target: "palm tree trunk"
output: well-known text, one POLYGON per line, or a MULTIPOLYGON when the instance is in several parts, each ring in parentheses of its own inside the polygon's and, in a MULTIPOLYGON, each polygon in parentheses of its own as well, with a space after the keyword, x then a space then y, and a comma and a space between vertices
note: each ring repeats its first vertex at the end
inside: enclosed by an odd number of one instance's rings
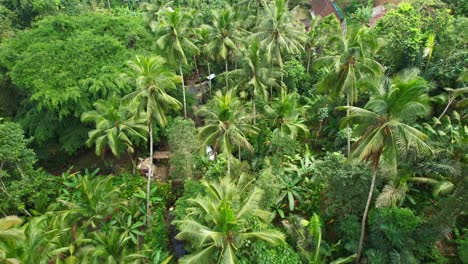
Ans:
POLYGON ((226 57, 225 64, 226 80, 226 92, 229 88, 229 84, 227 75, 228 69, 228 60, 226 57))
POLYGON ((253 107, 253 124, 256 125, 256 92, 254 91, 252 103, 253 107))
POLYGON ((362 253, 363 245, 365 234, 366 222, 367 216, 372 198, 373 193, 377 174, 379 168, 375 168, 374 171, 368 196, 364 213, 362 218, 361 225, 361 231, 358 249, 356 260, 356 263, 359 263, 360 257, 362 253))
POLYGON ((147 186, 146 213, 146 217, 148 230, 152 229, 151 228, 150 221, 151 212, 150 209, 150 205, 151 185, 151 180, 153 176, 153 150, 153 119, 151 115, 150 117, 149 127, 150 141, 150 159, 148 171, 147 176, 147 186))
POLYGON ((228 176, 232 175, 230 173, 230 154, 228 154, 227 159, 228 174, 228 176))
POLYGON ((207 65, 208 67, 208 73, 209 79, 208 78, 209 91, 211 97, 212 84, 211 79, 211 75, 210 64, 209 61, 207 65))
POLYGON ((185 86, 184 82, 184 78, 182 68, 182 64, 183 63, 179 62, 179 68, 182 81, 183 100, 184 116, 186 120, 187 118, 186 101, 185 86))
MULTIPOLYGON (((351 145, 350 140, 350 130, 348 122, 347 124, 347 155, 349 158, 350 154, 351 145)), ((347 107, 351 106, 350 105, 350 101, 349 94, 347 94, 347 107)), ((349 109, 347 109, 347 113, 346 115, 348 118, 349 114, 349 109)))
MULTIPOLYGON (((197 81, 196 83, 197 85, 200 81, 200 76, 198 67, 197 58, 197 57, 198 56, 194 55, 193 56, 195 67, 197 77, 197 81)), ((201 93, 202 91, 202 96, 201 100, 203 103, 203 98, 205 97, 204 92, 203 86, 200 85, 201 93)))

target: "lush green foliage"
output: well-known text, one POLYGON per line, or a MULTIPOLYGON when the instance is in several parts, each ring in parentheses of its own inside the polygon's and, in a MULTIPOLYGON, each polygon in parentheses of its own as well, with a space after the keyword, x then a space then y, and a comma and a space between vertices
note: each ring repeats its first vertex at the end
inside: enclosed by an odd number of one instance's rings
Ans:
POLYGON ((310 18, 308 1, 282 0, 198 0, 152 1, 0 0, 0 213, 0 263, 308 263, 466 263, 467 164, 468 156, 466 1, 436 0, 397 1, 323 0, 337 8, 341 22, 334 13, 324 18, 310 18), (371 21, 373 7, 385 4, 385 13, 371 21))
POLYGON ((23 96, 22 102, 25 106, 18 116, 22 125, 29 135, 34 136, 34 143, 52 152, 52 145, 58 144, 59 148, 70 154, 74 153, 84 144, 88 130, 79 120, 82 113, 91 109, 93 102, 100 98, 104 99, 111 93, 122 94, 125 90, 116 83, 117 76, 123 69, 125 61, 130 58, 135 49, 147 48, 149 35, 141 24, 141 20, 135 17, 127 16, 110 16, 93 13, 88 13, 79 17, 60 15, 46 18, 37 23, 32 30, 24 31, 2 45, 0 60, 2 67, 8 68, 8 75, 15 87, 23 96))

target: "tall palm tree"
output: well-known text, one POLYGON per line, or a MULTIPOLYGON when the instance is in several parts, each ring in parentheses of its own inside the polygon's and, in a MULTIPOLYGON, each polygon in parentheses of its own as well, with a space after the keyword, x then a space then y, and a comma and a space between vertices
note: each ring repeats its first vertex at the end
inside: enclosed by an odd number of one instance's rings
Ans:
POLYGON ((230 176, 230 158, 231 160, 233 146, 238 146, 253 152, 253 148, 247 139, 247 135, 256 133, 257 128, 250 124, 252 117, 244 112, 240 100, 235 96, 234 91, 230 90, 223 94, 219 90, 216 94, 213 100, 206 105, 201 107, 197 112, 197 114, 205 119, 205 126, 199 128, 199 132, 198 136, 202 143, 203 147, 213 145, 216 152, 219 148, 227 159, 228 169, 228 173, 230 176))
POLYGON ((427 115, 430 109, 428 91, 429 85, 423 78, 418 76, 419 70, 411 69, 403 72, 393 78, 393 80, 384 79, 374 89, 375 93, 370 99, 364 108, 349 106, 338 107, 342 110, 346 110, 350 112, 349 116, 342 121, 346 123, 351 122, 357 125, 356 131, 360 136, 354 147, 351 157, 356 157, 364 161, 369 161, 374 171, 364 213, 362 218, 361 235, 359 243, 357 260, 359 260, 362 250, 365 232, 366 219, 372 196, 381 158, 391 167, 395 176, 396 172, 399 153, 405 153, 408 149, 412 147, 419 151, 431 151, 431 148, 424 142, 426 135, 411 125, 419 117, 427 115))
POLYGON ((145 112, 146 119, 149 129, 150 164, 149 165, 147 188, 147 223, 150 228, 150 189, 151 179, 153 175, 153 135, 154 121, 156 120, 157 124, 163 127, 167 124, 166 113, 172 109, 177 109, 181 107, 180 102, 168 94, 167 91, 176 89, 176 83, 180 82, 180 77, 166 67, 166 61, 160 57, 154 57, 136 56, 136 58, 128 62, 129 72, 121 76, 136 88, 135 90, 124 97, 123 101, 129 103, 130 108, 135 110, 137 119, 141 111, 145 112))
MULTIPOLYGON (((209 53, 213 54, 214 58, 219 61, 224 61, 225 65, 225 71, 228 72, 228 66, 229 56, 233 53, 238 50, 237 44, 238 40, 238 36, 236 30, 236 16, 233 10, 229 7, 219 10, 213 10, 212 12, 213 26, 207 26, 210 41, 206 48, 209 53)), ((226 77, 226 87, 229 88, 229 83, 226 77)))
POLYGON ((283 88, 280 97, 274 100, 270 105, 266 105, 264 109, 265 113, 265 118, 273 123, 273 127, 279 130, 281 134, 290 136, 291 138, 295 138, 299 132, 303 133, 303 134, 308 136, 309 132, 306 125, 304 124, 306 120, 304 116, 307 107, 300 105, 299 100, 299 95, 296 93, 288 93, 286 88, 283 88))
POLYGON ((304 26, 296 19, 292 12, 289 11, 285 0, 276 0, 271 2, 265 3, 263 14, 264 19, 260 23, 255 29, 252 38, 259 39, 261 47, 265 49, 268 60, 273 63, 276 58, 276 64, 283 68, 283 54, 298 54, 303 51, 304 47, 303 44, 306 38, 304 26))
MULTIPOLYGON (((372 57, 377 48, 377 43, 375 37, 371 36, 369 29, 365 27, 359 28, 351 28, 339 37, 334 36, 330 39, 330 43, 336 43, 338 48, 336 49, 334 54, 325 56, 318 59, 316 63, 317 67, 326 65, 331 67, 331 71, 325 76, 319 84, 319 89, 331 93, 333 96, 345 94, 346 98, 346 102, 347 106, 353 105, 358 99, 358 81, 366 75, 367 78, 380 76, 383 71, 382 66, 376 61, 372 57)), ((349 157, 351 148, 349 126, 347 126, 347 151, 349 157)))
POLYGON ((189 240, 195 247, 195 252, 180 259, 180 263, 211 263, 211 260, 215 258, 217 263, 236 263, 237 260, 235 254, 236 250, 248 239, 258 239, 263 240, 271 244, 276 244, 284 242, 284 235, 278 231, 274 230, 267 230, 253 231, 251 220, 255 219, 267 223, 271 218, 269 212, 262 210, 259 206, 263 193, 261 189, 252 186, 251 182, 246 182, 242 174, 236 183, 229 177, 222 178, 219 182, 202 182, 208 195, 188 200, 193 205, 187 209, 187 216, 183 219, 175 222, 181 232, 175 238, 182 240, 189 240))
POLYGON ((319 37, 317 36, 318 30, 318 26, 320 21, 320 17, 312 20, 309 29, 306 33, 306 38, 304 44, 307 55, 307 65, 306 70, 307 68, 307 73, 309 73, 312 56, 314 55, 319 37))
POLYGON ((114 156, 119 157, 126 148, 129 155, 134 152, 134 145, 132 141, 133 138, 139 138, 145 141, 147 140, 148 127, 146 126, 144 117, 134 118, 132 112, 125 106, 121 106, 121 102, 120 98, 114 96, 107 100, 99 100, 94 104, 95 110, 84 113, 80 119, 84 122, 94 122, 97 127, 89 132, 89 139, 85 142, 88 146, 95 144, 96 155, 102 155, 106 145, 112 152, 114 156))
POLYGON ((153 24, 152 28, 156 33, 158 39, 156 42, 157 46, 167 54, 167 59, 172 63, 177 63, 179 68, 179 73, 181 77, 182 85, 183 99, 184 117, 187 118, 186 99, 184 77, 182 69, 182 66, 187 64, 187 53, 192 52, 198 52, 198 49, 191 39, 192 33, 190 24, 193 18, 193 14, 189 12, 186 12, 180 8, 164 8, 159 11, 159 18, 158 22, 153 24))
POLYGON ((234 70, 228 73, 234 76, 236 81, 236 88, 251 90, 252 94, 253 120, 256 125, 256 99, 259 94, 263 100, 268 98, 267 87, 280 87, 280 85, 277 78, 281 75, 280 71, 273 68, 270 68, 263 64, 262 55, 262 51, 257 40, 253 39, 246 47, 248 48, 244 52, 244 56, 242 60, 243 66, 239 69, 234 70))

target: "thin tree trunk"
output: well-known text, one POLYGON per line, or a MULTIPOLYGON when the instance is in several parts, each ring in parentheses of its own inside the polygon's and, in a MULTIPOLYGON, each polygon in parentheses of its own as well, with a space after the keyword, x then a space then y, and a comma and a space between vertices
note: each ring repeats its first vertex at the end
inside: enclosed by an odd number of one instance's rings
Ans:
POLYGON ((256 125, 256 92, 254 91, 252 103, 253 107, 253 124, 256 125))
POLYGON ((229 85, 227 73, 228 73, 228 60, 226 57, 225 64, 225 68, 226 76, 225 74, 226 78, 226 92, 229 88, 229 85))
POLYGON ((284 80, 283 67, 284 66, 280 65, 280 71, 281 85, 283 85, 284 80))
POLYGON ((373 193, 377 174, 379 168, 375 168, 374 171, 368 196, 364 213, 362 218, 361 225, 361 231, 358 249, 356 260, 356 263, 359 263, 360 258, 362 253, 363 245, 365 234, 366 222, 367 216, 372 198, 373 193))
POLYGON ((147 175, 147 196, 146 203, 147 207, 146 216, 148 230, 150 230, 151 229, 150 220, 151 215, 150 206, 151 184, 151 180, 153 176, 153 125, 153 120, 151 115, 150 117, 149 131, 150 137, 150 158, 149 167, 147 175))
POLYGON ((136 166, 136 164, 135 159, 134 161, 133 157, 129 151, 127 151, 127 153, 129 157, 132 164, 132 174, 135 174, 137 164, 136 166))
POLYGON ((10 197, 9 192, 8 194, 7 189, 2 179, 1 178, 0 176, 0 185, 1 185, 0 187, 5 194, 9 197, 10 197))
MULTIPOLYGON (((350 139, 350 130, 348 122, 347 125, 347 155, 349 159, 351 146, 350 139)), ((347 94, 347 107, 351 106, 350 105, 350 101, 349 94, 347 94)), ((350 116, 349 115, 349 109, 347 109, 346 117, 350 116)))
POLYGON ((18 171, 24 180, 25 176, 23 170, 22 170, 20 165, 17 163, 15 164, 18 171))
POLYGON ((440 120, 445 114, 452 103, 453 103, 453 99, 450 98, 450 94, 449 96, 449 99, 447 105, 441 114, 438 118, 440 120))
POLYGON ((200 76, 198 66, 197 60, 197 56, 195 54, 193 57, 196 71, 197 79, 197 83, 200 82, 200 76))
POLYGON ((230 173, 230 154, 228 154, 227 159, 228 174, 228 176, 232 175, 230 173))
POLYGON ((179 66, 179 68, 182 81, 183 98, 183 102, 184 114, 185 119, 187 119, 187 115, 186 102, 186 96, 185 89, 184 78, 182 68, 182 64, 180 61, 179 66))
MULTIPOLYGON (((270 85, 270 94, 269 101, 271 102, 273 98, 272 85, 270 85)), ((272 63, 271 61, 270 66, 271 71, 273 71, 273 61, 272 63)), ((282 85, 281 83, 280 85, 282 85)))
POLYGON ((111 8, 110 4, 110 0, 107 0, 108 7, 109 11, 111 8))
POLYGON ((307 73, 309 73, 310 66, 311 56, 311 49, 308 50, 308 54, 307 69, 307 73))
POLYGON ((208 62, 208 73, 209 81, 208 79, 209 91, 211 97, 212 86, 211 77, 210 63, 208 62))

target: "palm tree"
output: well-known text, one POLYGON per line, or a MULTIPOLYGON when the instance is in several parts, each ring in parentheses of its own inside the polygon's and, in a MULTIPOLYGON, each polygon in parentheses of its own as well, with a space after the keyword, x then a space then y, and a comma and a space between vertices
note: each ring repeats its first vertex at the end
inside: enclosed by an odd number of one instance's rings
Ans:
POLYGON ((87 251, 87 256, 85 257, 89 257, 96 263, 139 263, 136 260, 145 258, 145 256, 138 254, 132 253, 129 249, 129 245, 131 244, 131 240, 127 233, 122 232, 119 228, 113 226, 110 231, 105 233, 101 232, 96 232, 92 233, 93 241, 97 245, 90 247, 87 251))
POLYGON ((202 183, 206 191, 206 196, 187 200, 193 205, 187 209, 187 215, 184 219, 174 222, 178 227, 180 232, 176 237, 177 239, 190 241, 195 247, 195 252, 180 259, 180 263, 210 263, 210 260, 216 258, 216 263, 236 263, 235 251, 248 239, 260 239, 272 244, 276 244, 284 242, 284 235, 278 231, 274 230, 267 230, 253 231, 251 223, 256 220, 261 222, 268 223, 271 218, 271 214, 258 207, 264 192, 260 189, 252 186, 251 182, 246 182, 242 174, 236 183, 229 176, 223 178, 218 182, 211 182, 203 181, 202 183))
POLYGON ((253 152, 253 148, 247 139, 247 135, 256 133, 257 128, 250 124, 252 117, 244 112, 240 100, 235 96, 234 91, 230 90, 223 94, 219 90, 216 94, 214 99, 205 106, 203 106, 197 111, 197 115, 199 115, 205 119, 205 126, 200 128, 198 136, 202 143, 203 147, 213 145, 216 152, 219 148, 226 157, 228 165, 228 173, 230 176, 230 159, 232 155, 233 146, 238 146, 253 152))
POLYGON ((290 136, 291 138, 295 138, 299 132, 303 133, 304 135, 308 135, 309 133, 307 126, 304 124, 306 120, 303 115, 308 108, 299 104, 299 95, 296 93, 288 93, 286 89, 287 88, 283 88, 280 97, 274 100, 271 104, 264 106, 265 118, 273 123, 273 127, 279 130, 281 134, 290 136))
MULTIPOLYGON (((228 72, 228 65, 229 55, 238 50, 236 43, 238 42, 238 37, 236 33, 236 25, 235 14, 233 10, 229 7, 224 9, 218 10, 213 10, 212 12, 213 26, 206 26, 209 33, 208 34, 209 39, 211 40, 206 47, 206 49, 216 60, 225 62, 225 71, 228 72)), ((229 88, 229 83, 226 77, 226 87, 229 88)))
POLYGON ((148 132, 148 128, 145 124, 145 117, 135 118, 133 117, 132 113, 128 107, 122 106, 120 98, 113 96, 107 100, 98 100, 94 105, 96 110, 91 111, 84 113, 80 119, 84 122, 94 122, 97 127, 89 132, 89 139, 85 142, 88 146, 95 144, 96 155, 103 155, 106 145, 112 152, 114 156, 119 157, 125 148, 130 157, 134 150, 132 139, 137 138, 147 141, 146 135, 148 132))
MULTIPOLYGON (((371 58, 377 47, 377 43, 375 37, 371 36, 369 29, 365 27, 359 28, 351 28, 344 34, 340 37, 333 36, 329 41, 337 44, 337 48, 334 54, 322 57, 317 60, 316 65, 319 66, 328 65, 333 69, 325 76, 319 84, 319 88, 324 91, 330 92, 334 96, 344 94, 346 97, 346 102, 347 106, 353 105, 358 99, 358 81, 366 75, 368 79, 380 76, 383 71, 382 66, 376 61, 371 58)), ((349 157, 351 148, 350 137, 350 129, 347 125, 347 151, 349 157)), ((350 114, 347 111, 347 116, 350 114)))
POLYGON ((171 89, 176 90, 176 83, 180 81, 180 77, 176 75, 166 67, 165 60, 160 57, 153 57, 137 56, 134 60, 128 62, 130 71, 122 76, 125 79, 135 87, 135 90, 124 97, 123 100, 129 103, 130 108, 135 110, 137 119, 141 111, 144 111, 149 129, 150 145, 150 161, 148 174, 147 191, 147 223, 150 228, 150 189, 151 179, 153 175, 153 137, 154 119, 162 128, 167 124, 166 113, 172 109, 177 109, 181 106, 180 102, 166 92, 171 89))
POLYGON ((78 224, 81 226, 89 227, 92 229, 97 229, 107 216, 111 215, 127 206, 127 201, 119 197, 120 189, 112 184, 112 177, 100 178, 91 178, 87 175, 83 176, 77 174, 77 185, 74 190, 76 196, 71 197, 71 195, 68 197, 64 196, 58 201, 62 204, 65 205, 66 209, 56 212, 57 220, 69 223, 72 225, 78 224))
POLYGON ((171 9, 173 8, 165 8, 160 10, 159 15, 159 19, 157 23, 152 24, 152 29, 156 32, 158 39, 156 42, 157 46, 167 54, 167 59, 172 63, 177 63, 179 67, 179 75, 180 73, 182 83, 183 99, 184 117, 187 118, 186 100, 185 91, 184 74, 183 76, 182 66, 187 64, 187 52, 198 52, 198 49, 190 38, 192 35, 189 24, 193 18, 193 14, 186 12, 179 8, 171 9))
POLYGON ((360 137, 354 145, 354 150, 350 157, 356 157, 364 161, 369 161, 374 171, 364 213, 362 219, 361 234, 357 256, 358 262, 362 252, 367 214, 370 205, 381 158, 391 167, 394 175, 396 174, 397 162, 399 153, 405 153, 410 147, 414 147, 417 151, 431 151, 431 148, 424 142, 426 135, 411 125, 417 117, 421 117, 429 113, 429 98, 427 93, 429 86, 423 78, 418 76, 419 70, 411 69, 403 72, 393 78, 393 80, 384 79, 380 84, 375 87, 375 93, 370 99, 364 108, 349 106, 338 107, 339 109, 349 111, 351 114, 342 121, 346 123, 351 122, 357 125, 356 131, 360 134, 360 137))
POLYGON ((253 40, 247 45, 247 49, 242 60, 243 64, 244 64, 242 68, 231 71, 228 75, 234 75, 236 80, 236 88, 251 89, 252 93, 252 98, 253 116, 254 124, 256 124, 256 103, 257 95, 260 94, 261 98, 266 100, 268 97, 267 87, 281 87, 277 80, 281 73, 273 68, 267 68, 262 62, 262 51, 257 40, 253 40))
POLYGON ((283 57, 284 53, 289 54, 299 54, 304 48, 303 44, 306 38, 304 26, 294 17, 293 13, 289 11, 285 0, 277 0, 267 3, 265 3, 263 16, 264 18, 256 28, 252 38, 259 39, 261 47, 266 50, 267 59, 272 63, 275 59, 280 68, 283 69, 283 57))

